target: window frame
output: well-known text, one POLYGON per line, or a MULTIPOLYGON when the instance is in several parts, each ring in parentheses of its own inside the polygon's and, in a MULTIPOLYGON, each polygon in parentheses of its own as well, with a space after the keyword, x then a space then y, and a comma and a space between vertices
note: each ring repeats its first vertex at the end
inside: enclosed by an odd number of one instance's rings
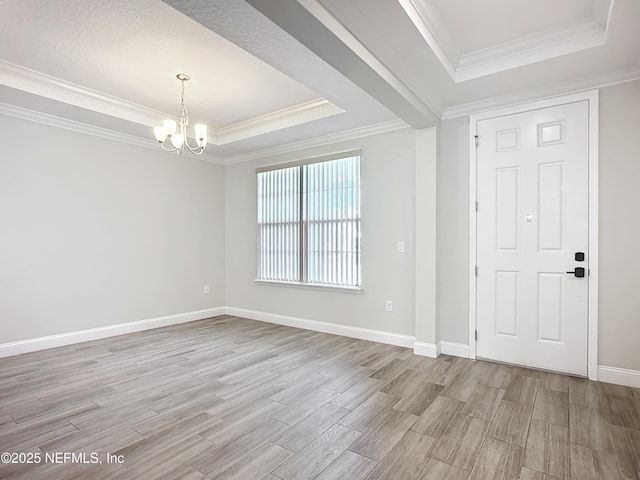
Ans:
MULTIPOLYGON (((361 174, 362 150, 358 149, 309 158, 302 160, 273 164, 256 168, 256 220, 257 232, 256 236, 257 256, 257 273, 254 283, 264 285, 273 285, 307 289, 313 289, 354 293, 362 293, 362 244, 361 240, 362 230, 361 224, 362 218, 362 189, 361 174), (298 210, 298 222, 300 226, 298 250, 299 281, 260 278, 261 272, 262 254, 260 212, 259 208, 260 204, 260 173, 328 162, 336 160, 345 159, 358 156, 356 165, 357 177, 355 190, 357 195, 357 225, 358 233, 355 239, 356 243, 356 258, 354 265, 357 270, 356 279, 357 285, 309 282, 309 243, 308 238, 311 224, 314 220, 310 219, 308 211, 305 219, 305 193, 309 196, 309 185, 303 175, 299 175, 299 189, 297 193, 300 199, 298 210)), ((355 220, 344 218, 335 223, 347 223, 355 220)), ((345 254, 342 250, 339 254, 345 254)))

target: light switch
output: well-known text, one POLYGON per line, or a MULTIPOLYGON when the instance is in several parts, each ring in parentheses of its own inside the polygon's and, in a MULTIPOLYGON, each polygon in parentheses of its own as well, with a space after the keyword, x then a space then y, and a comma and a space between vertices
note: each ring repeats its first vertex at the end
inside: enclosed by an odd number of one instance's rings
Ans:
POLYGON ((397 244, 397 252, 400 253, 404 253, 405 251, 405 242, 403 241, 398 241, 397 244))

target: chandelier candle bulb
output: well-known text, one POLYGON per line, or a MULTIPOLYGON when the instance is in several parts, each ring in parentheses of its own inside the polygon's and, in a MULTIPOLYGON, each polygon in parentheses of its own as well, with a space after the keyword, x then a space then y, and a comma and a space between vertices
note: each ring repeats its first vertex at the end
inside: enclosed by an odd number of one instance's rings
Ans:
POLYGON ((154 127, 154 133, 158 142, 162 144, 165 140, 167 136, 167 132, 165 127, 163 126, 158 126, 154 127))
POLYGON ((206 143, 207 137, 207 126, 204 124, 195 124, 194 126, 196 138, 197 143, 199 147, 203 147, 206 143))
POLYGON ((196 146, 192 148, 187 139, 187 127, 189 124, 189 119, 184 101, 185 82, 190 79, 189 75, 182 73, 175 76, 181 81, 181 109, 178 123, 174 120, 168 119, 163 121, 163 125, 154 127, 154 134, 162 149, 168 151, 173 151, 180 155, 183 153, 185 147, 194 154, 199 155, 203 153, 207 143, 207 126, 201 123, 195 124, 194 129, 196 142, 196 146), (168 137, 170 145, 164 144, 168 137), (176 132, 179 128, 178 134, 176 132))
POLYGON ((163 125, 167 135, 172 136, 176 131, 177 123, 173 120, 168 119, 163 121, 163 125))
POLYGON ((176 149, 180 149, 184 143, 184 139, 182 135, 180 134, 174 134, 170 136, 170 140, 172 144, 176 149))

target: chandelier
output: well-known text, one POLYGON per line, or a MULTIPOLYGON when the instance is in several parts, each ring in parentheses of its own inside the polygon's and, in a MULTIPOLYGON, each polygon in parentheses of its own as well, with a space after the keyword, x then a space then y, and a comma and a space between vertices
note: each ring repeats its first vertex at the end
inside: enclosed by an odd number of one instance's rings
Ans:
POLYGON ((207 126, 204 124, 194 124, 196 144, 195 148, 189 145, 186 134, 187 125, 189 124, 189 119, 184 101, 185 82, 190 79, 189 75, 182 73, 175 75, 181 82, 181 110, 178 125, 175 121, 170 119, 164 120, 163 125, 154 127, 155 136, 162 149, 168 151, 174 151, 180 156, 183 152, 185 147, 194 154, 199 155, 203 153, 207 143, 207 126), (180 130, 176 133, 178 126, 180 130), (168 138, 169 142, 165 142, 168 138))

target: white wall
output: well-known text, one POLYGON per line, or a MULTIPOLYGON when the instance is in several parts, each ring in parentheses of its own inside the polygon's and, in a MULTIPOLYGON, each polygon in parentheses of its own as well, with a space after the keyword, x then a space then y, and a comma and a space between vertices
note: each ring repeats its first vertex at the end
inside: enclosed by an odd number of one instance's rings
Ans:
POLYGON ((130 145, 0 115, 3 148, 0 160, 0 344, 20 340, 199 310, 224 305, 224 167, 192 158, 130 145), (203 296, 203 284, 211 284, 212 294, 203 296))
POLYGON ((409 335, 414 335, 414 189, 415 132, 409 129, 367 137, 226 167, 226 254, 227 306, 409 335), (292 287, 255 284, 257 259, 256 230, 256 167, 331 153, 351 150, 362 148, 361 172, 362 188, 362 256, 363 294, 358 294, 315 290, 292 287), (406 242, 406 253, 396 253, 396 243, 399 239, 406 242), (385 312, 385 299, 393 300, 393 312, 385 312))
MULTIPOLYGON (((599 158, 599 239, 600 243, 599 340, 598 364, 640 371, 640 349, 637 342, 640 337, 640 303, 639 286, 640 257, 637 253, 640 242, 640 225, 633 215, 640 204, 640 159, 638 141, 640 129, 640 81, 600 89, 599 158)), ((468 344, 468 238, 469 118, 465 117, 442 122, 439 136, 437 229, 438 241, 438 318, 441 340, 468 344)))

